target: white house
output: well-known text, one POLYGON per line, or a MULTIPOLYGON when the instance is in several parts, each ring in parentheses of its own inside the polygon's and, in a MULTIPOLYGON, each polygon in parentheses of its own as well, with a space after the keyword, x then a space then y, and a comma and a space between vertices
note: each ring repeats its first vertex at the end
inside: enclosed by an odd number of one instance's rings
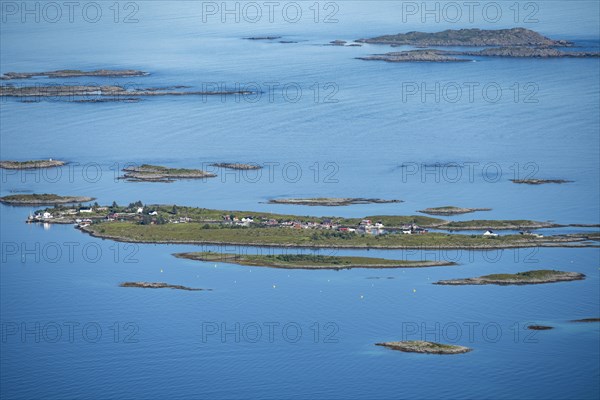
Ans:
POLYGON ((44 212, 42 216, 44 220, 45 219, 49 219, 53 218, 52 214, 51 214, 48 212, 44 212))
POLYGON ((143 212, 143 207, 138 207, 136 213, 138 214, 142 214, 143 212))
POLYGON ((496 237, 499 235, 490 230, 487 230, 483 235, 483 236, 490 237, 496 237))
POLYGON ((153 211, 149 213, 148 214, 148 215, 153 216, 159 215, 158 214, 158 212, 157 211, 153 211))
POLYGON ((92 208, 82 208, 78 211, 81 213, 91 213, 93 212, 92 208))

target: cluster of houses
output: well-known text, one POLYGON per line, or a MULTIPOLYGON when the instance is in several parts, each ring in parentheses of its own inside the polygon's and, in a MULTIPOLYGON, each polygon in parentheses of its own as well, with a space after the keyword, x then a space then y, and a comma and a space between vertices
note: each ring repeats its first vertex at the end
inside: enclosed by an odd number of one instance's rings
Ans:
MULTIPOLYGON (((279 221, 275 219, 263 219, 256 221, 252 216, 247 216, 240 218, 230 215, 224 215, 222 218, 224 224, 227 224, 244 227, 248 227, 252 224, 258 224, 270 227, 283 227, 297 229, 317 229, 332 230, 342 232, 365 234, 373 234, 375 235, 385 233, 383 222, 374 222, 369 219, 364 219, 355 227, 343 226, 331 219, 324 219, 320 222, 283 221, 279 221)), ((405 234, 424 234, 429 231, 413 223, 401 227, 400 231, 405 234)))

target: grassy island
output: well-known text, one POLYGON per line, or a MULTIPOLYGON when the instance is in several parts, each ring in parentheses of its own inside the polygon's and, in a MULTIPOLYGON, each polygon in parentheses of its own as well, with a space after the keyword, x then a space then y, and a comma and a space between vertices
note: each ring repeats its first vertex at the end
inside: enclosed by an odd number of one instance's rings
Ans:
POLYGON ((376 343, 376 345, 386 347, 397 351, 418 353, 435 354, 458 354, 470 352, 472 349, 467 347, 455 345, 442 344, 434 342, 422 341, 400 341, 396 342, 390 342, 376 343))
POLYGON ((170 88, 154 87, 150 87, 135 89, 129 89, 123 86, 109 85, 96 86, 94 85, 58 85, 36 86, 17 86, 8 84, 6 85, 0 85, 0 97, 16 97, 21 98, 26 97, 47 98, 64 97, 68 98, 87 97, 100 99, 106 97, 112 97, 132 99, 138 96, 148 97, 159 96, 196 96, 200 95, 204 96, 215 95, 249 95, 255 93, 247 90, 221 91, 208 91, 186 90, 181 86, 175 86, 170 88))
POLYGON ((211 164, 211 166, 228 169, 241 170, 255 170, 262 169, 262 166, 256 164, 234 163, 213 163, 215 164, 211 164))
POLYGON ((88 202, 95 200, 95 198, 82 196, 62 196, 54 194, 16 194, 14 195, 0 197, 0 202, 7 204, 24 206, 33 205, 48 205, 57 204, 80 203, 88 202))
POLYGON ((176 179, 201 179, 213 177, 217 175, 196 169, 169 168, 162 166, 144 164, 138 167, 128 167, 122 170, 126 173, 121 178, 129 181, 166 182, 170 182, 176 179))
POLYGON ((558 58, 596 58, 600 57, 600 53, 596 52, 584 52, 560 51, 552 48, 526 47, 495 47, 477 51, 450 51, 434 49, 428 49, 410 50, 398 52, 391 52, 362 57, 357 57, 357 59, 372 61, 383 61, 399 63, 402 62, 469 62, 474 60, 467 58, 457 58, 456 56, 494 57, 515 58, 533 58, 537 59, 558 58))
POLYGON ((446 280, 439 281, 434 283, 440 285, 485 285, 489 284, 502 285, 517 285, 538 284, 559 282, 568 281, 581 280, 585 279, 585 274, 574 272, 566 272, 554 270, 534 270, 532 271, 521 272, 514 274, 494 274, 473 278, 446 280))
POLYGON ((447 262, 394 260, 379 258, 340 256, 329 256, 305 254, 256 255, 244 255, 208 252, 194 252, 190 253, 180 253, 174 254, 176 257, 200 261, 219 262, 250 266, 259 266, 288 269, 332 269, 369 268, 410 268, 444 266, 456 265, 455 263, 447 262))
POLYGON ((441 215, 443 216, 456 215, 475 212, 480 211, 491 211, 491 208, 464 208, 453 206, 443 206, 441 207, 427 208, 423 210, 419 210, 418 212, 427 214, 432 215, 441 215))
POLYGON ((25 169, 48 168, 59 167, 65 165, 64 161, 50 159, 48 160, 39 160, 17 161, 0 161, 0 168, 7 169, 25 169))
POLYGON ((290 198, 286 199, 272 199, 267 202, 271 204, 300 205, 315 206, 343 206, 359 204, 368 204, 399 203, 403 200, 389 200, 374 198, 301 198, 303 199, 295 198, 290 198))
POLYGON ((470 62, 471 60, 455 57, 436 50, 408 50, 410 51, 392 52, 361 57, 357 57, 357 59, 369 61, 384 61, 393 63, 412 62, 470 62))
POLYGON ((83 77, 136 77, 149 75, 148 73, 136 70, 108 70, 102 69, 100 70, 87 71, 77 70, 61 70, 45 72, 8 72, 0 77, 1 80, 28 79, 35 77, 60 78, 83 77))
POLYGON ((559 227, 560 225, 552 223, 527 220, 470 220, 468 221, 451 221, 441 227, 441 229, 448 230, 479 230, 483 229, 506 230, 537 229, 559 227))
POLYGON ((475 46, 479 47, 492 46, 569 46, 573 43, 563 40, 556 40, 550 39, 534 31, 523 28, 518 28, 491 30, 478 29, 449 29, 444 31, 431 33, 425 32, 412 32, 381 36, 368 39, 360 39, 356 42, 363 43, 397 45, 406 45, 422 47, 437 46, 475 46))

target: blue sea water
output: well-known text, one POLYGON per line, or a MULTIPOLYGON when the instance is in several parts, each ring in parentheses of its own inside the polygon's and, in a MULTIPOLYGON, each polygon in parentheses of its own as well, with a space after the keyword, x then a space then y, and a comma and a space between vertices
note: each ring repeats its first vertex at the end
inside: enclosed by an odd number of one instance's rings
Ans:
MULTIPOLYGON (((460 24, 416 18, 402 19, 402 2, 337 2, 336 23, 324 23, 325 3, 316 3, 322 12, 315 24, 309 2, 298 2, 305 16, 295 24, 276 14, 274 22, 238 23, 203 14, 202 2, 166 2, 138 1, 137 23, 122 23, 126 3, 120 3, 119 23, 114 23, 112 3, 99 2, 104 18, 93 24, 76 14, 75 21, 37 22, 4 13, 0 29, 0 73, 65 69, 130 68, 151 72, 149 76, 123 80, 115 78, 36 79, 13 84, 127 84, 137 88, 186 85, 198 90, 218 82, 228 88, 259 87, 262 97, 151 97, 138 102, 76 103, 53 99, 32 103, 2 98, 0 105, 0 159, 67 159, 64 168, 32 173, 2 171, 0 195, 23 191, 94 196, 99 203, 162 203, 237 210, 260 210, 307 215, 410 215, 434 206, 490 207, 492 211, 458 216, 451 219, 526 219, 583 224, 600 224, 600 116, 600 72, 598 59, 511 60, 491 58, 456 64, 396 64, 360 61, 357 57, 394 50, 386 46, 336 47, 324 43, 413 30, 436 31, 451 28, 499 28, 524 26, 548 36, 570 40, 585 49, 599 48, 598 2, 539 1, 538 23, 514 22, 509 2, 499 2, 506 16, 496 25, 480 18, 460 24), (114 178, 127 162, 201 168, 220 161, 268 163, 260 174, 217 171, 219 177, 202 182, 130 183, 114 178), (330 197, 402 198, 402 203, 358 205, 338 208, 268 205, 272 197, 330 197), (573 180, 563 185, 522 186, 509 180, 527 177, 573 180), (272 34, 297 43, 241 39, 272 34)), ((320 271, 293 271, 176 259, 171 253, 199 250, 207 246, 114 243, 85 235, 69 226, 24 224, 30 208, 1 206, 0 312, 2 321, 0 366, 2 398, 249 398, 599 398, 600 330, 597 323, 577 324, 568 321, 600 315, 600 255, 597 248, 574 249, 552 248, 473 252, 328 250, 324 253, 410 259, 452 259, 458 266, 419 269, 320 271), (471 286, 449 287, 432 285, 436 280, 547 268, 586 273, 584 281, 520 287, 471 286), (373 345, 378 341, 423 339, 468 345, 473 352, 451 357, 398 353, 373 345), (160 281, 214 290, 199 292, 118 288, 122 281, 160 281), (536 332, 523 329, 531 323, 552 325, 554 330, 536 332)), ((276 249, 207 247, 228 252, 281 252, 276 249)))

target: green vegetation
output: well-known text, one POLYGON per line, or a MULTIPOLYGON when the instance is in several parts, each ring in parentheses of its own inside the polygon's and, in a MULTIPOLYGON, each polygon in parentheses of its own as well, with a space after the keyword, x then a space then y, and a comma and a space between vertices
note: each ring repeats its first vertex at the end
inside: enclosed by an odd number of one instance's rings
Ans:
POLYGON ((180 253, 174 254, 176 257, 202 261, 231 263, 241 265, 296 269, 337 269, 360 268, 408 268, 437 266, 454 265, 453 263, 443 262, 394 260, 379 258, 340 256, 329 256, 306 254, 255 255, 245 255, 209 252, 194 252, 192 253, 180 253))
POLYGON ((554 276, 558 274, 563 274, 563 271, 551 270, 533 270, 531 271, 521 272, 514 274, 494 274, 486 275, 481 277, 482 279, 493 280, 517 280, 526 281, 534 279, 546 279, 554 276))
POLYGON ((443 226, 443 229, 454 230, 472 230, 493 229, 500 230, 504 229, 509 230, 547 228, 558 225, 550 223, 528 220, 471 220, 469 221, 453 221, 448 223, 443 226))

